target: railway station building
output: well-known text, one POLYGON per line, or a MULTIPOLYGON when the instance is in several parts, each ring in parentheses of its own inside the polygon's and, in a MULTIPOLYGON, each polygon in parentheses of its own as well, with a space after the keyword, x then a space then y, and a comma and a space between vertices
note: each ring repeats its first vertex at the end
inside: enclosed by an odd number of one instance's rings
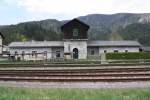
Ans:
POLYGON ((139 52, 141 45, 139 42, 135 41, 110 41, 92 40, 88 40, 88 34, 87 34, 90 27, 86 24, 77 19, 74 19, 62 25, 61 29, 64 35, 64 37, 63 41, 38 41, 18 42, 13 42, 8 45, 9 49, 10 55, 15 57, 16 59, 19 58, 23 60, 37 60, 56 59, 86 59, 91 58, 89 59, 96 58, 95 59, 99 58, 102 54, 116 52, 139 52))
POLYGON ((4 37, 2 33, 0 31, 0 56, 2 56, 3 50, 3 41, 4 37))

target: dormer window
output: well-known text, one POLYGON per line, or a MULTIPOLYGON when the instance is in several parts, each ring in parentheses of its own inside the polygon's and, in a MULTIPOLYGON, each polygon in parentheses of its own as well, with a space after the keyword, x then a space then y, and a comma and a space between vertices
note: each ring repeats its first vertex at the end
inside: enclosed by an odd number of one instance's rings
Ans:
POLYGON ((76 37, 79 35, 79 29, 75 28, 73 30, 73 36, 76 37))

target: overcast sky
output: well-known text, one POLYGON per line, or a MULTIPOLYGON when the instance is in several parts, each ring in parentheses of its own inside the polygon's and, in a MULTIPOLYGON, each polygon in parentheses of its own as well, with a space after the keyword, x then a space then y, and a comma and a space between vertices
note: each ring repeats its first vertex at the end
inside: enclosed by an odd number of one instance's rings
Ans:
POLYGON ((124 13, 150 13, 150 0, 0 0, 0 25, 13 24, 15 24, 21 22, 37 20, 51 19, 55 19, 62 20, 71 19, 79 16, 83 16, 89 14, 105 14, 124 13))

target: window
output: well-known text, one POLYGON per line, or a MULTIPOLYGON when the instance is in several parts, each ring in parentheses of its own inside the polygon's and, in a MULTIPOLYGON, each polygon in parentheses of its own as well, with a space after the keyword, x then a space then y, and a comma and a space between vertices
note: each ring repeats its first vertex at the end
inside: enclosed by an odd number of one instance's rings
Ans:
POLYGON ((74 30, 73 28, 73 36, 76 37, 79 35, 79 31, 76 27, 74 30))
POLYGON ((60 58, 60 51, 56 51, 56 58, 60 58))
POLYGON ((91 55, 94 55, 95 54, 94 50, 91 50, 91 55))
POLYGON ((47 51, 44 51, 44 56, 47 56, 47 51))
POLYGON ((32 56, 37 56, 37 51, 32 51, 32 56))
POLYGON ((70 53, 70 43, 68 46, 68 50, 70 53))
POLYGON ((22 56, 26 55, 25 54, 25 51, 22 51, 22 56))
POLYGON ((114 50, 114 53, 118 53, 118 50, 114 50))
POLYGON ((126 54, 128 51, 129 50, 125 50, 126 54))
POLYGON ((104 53, 107 53, 107 50, 104 50, 104 53))
POLYGON ((15 51, 15 55, 18 55, 18 53, 19 52, 15 51))
POLYGON ((139 48, 139 52, 142 52, 143 51, 142 48, 139 48))

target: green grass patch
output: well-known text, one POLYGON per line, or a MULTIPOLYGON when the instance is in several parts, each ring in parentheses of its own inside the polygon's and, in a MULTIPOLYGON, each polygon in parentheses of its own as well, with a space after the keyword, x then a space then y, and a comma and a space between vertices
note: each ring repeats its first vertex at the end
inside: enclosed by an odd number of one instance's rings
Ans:
POLYGON ((150 88, 142 88, 120 89, 66 89, 54 88, 46 89, 24 88, 0 87, 0 100, 150 100, 150 88))
POLYGON ((148 52, 141 52, 137 53, 107 53, 106 55, 106 59, 119 60, 125 60, 138 59, 150 59, 150 53, 148 52))

